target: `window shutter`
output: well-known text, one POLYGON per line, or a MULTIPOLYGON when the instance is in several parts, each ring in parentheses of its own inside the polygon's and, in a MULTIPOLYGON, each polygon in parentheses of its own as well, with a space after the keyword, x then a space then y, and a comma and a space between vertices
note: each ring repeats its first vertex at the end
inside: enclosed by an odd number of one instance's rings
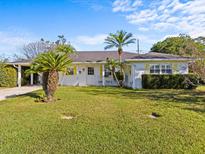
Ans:
POLYGON ((73 71, 74 71, 74 75, 77 75, 77 68, 78 67, 74 66, 73 71))

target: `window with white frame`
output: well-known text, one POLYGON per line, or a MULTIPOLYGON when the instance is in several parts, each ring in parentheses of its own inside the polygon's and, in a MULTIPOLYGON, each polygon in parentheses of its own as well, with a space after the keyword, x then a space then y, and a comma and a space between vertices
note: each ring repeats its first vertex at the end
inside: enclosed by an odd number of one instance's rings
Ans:
POLYGON ((154 64, 150 66, 150 74, 160 74, 160 65, 158 64, 154 64))
POLYGON ((170 64, 152 64, 150 67, 150 74, 172 74, 172 65, 170 64))
POLYGON ((94 75, 94 67, 88 67, 88 75, 94 75))
POLYGON ((172 66, 169 64, 162 64, 161 67, 161 74, 172 74, 172 66))

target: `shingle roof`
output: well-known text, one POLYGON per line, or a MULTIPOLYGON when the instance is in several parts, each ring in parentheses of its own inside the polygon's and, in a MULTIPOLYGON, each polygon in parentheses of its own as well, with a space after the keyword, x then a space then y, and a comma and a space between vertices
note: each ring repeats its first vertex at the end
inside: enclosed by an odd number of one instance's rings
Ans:
MULTIPOLYGON (((76 52, 76 54, 71 56, 73 62, 101 62, 105 61, 108 57, 116 60, 119 58, 118 55, 117 51, 78 51, 80 52, 76 52)), ((122 61, 131 60, 187 60, 191 59, 187 57, 183 57, 175 55, 159 53, 150 52, 145 54, 139 54, 131 52, 123 52, 122 55, 122 61)), ((28 64, 32 62, 31 60, 24 60, 22 61, 16 61, 11 64, 28 64)))
MULTIPOLYGON (((115 51, 80 51, 82 52, 77 52, 76 55, 71 56, 71 58, 72 58, 74 62, 100 62, 104 61, 108 58, 115 59, 115 60, 119 59, 118 53, 115 51)), ((138 55, 139 54, 128 52, 123 52, 122 55, 122 60, 124 61, 125 59, 129 59, 134 57, 138 55)))
POLYGON ((187 60, 191 58, 187 57, 184 57, 177 55, 168 54, 153 52, 148 52, 150 53, 142 54, 138 54, 130 59, 143 60, 151 59, 150 60, 152 59, 159 60, 187 60))

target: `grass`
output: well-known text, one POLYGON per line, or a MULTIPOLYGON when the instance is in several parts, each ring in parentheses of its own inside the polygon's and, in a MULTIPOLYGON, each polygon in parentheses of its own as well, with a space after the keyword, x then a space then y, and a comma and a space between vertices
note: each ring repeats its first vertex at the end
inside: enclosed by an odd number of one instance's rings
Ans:
POLYGON ((42 91, 35 92, 19 97, 6 100, 0 102, 0 153, 146 153, 153 154, 164 153, 168 154, 175 153, 205 153, 205 88, 200 87, 199 89, 191 91, 187 90, 134 90, 113 88, 91 87, 62 87, 57 91, 57 96, 60 100, 58 102, 50 104, 36 103, 35 99, 42 91), (157 112, 162 116, 157 119, 152 119, 148 116, 153 112, 157 112), (70 120, 62 119, 61 116, 75 116, 75 118, 70 120))

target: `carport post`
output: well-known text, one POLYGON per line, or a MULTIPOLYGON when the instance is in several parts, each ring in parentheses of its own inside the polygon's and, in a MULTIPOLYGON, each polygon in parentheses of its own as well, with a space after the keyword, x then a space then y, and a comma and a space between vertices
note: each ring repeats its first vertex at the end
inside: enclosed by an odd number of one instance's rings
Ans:
POLYGON ((18 65, 18 78, 17 83, 18 87, 21 87, 21 65, 18 65))
POLYGON ((30 76, 30 85, 33 85, 33 81, 34 77, 32 73, 30 76))
POLYGON ((102 85, 105 86, 105 68, 103 64, 102 67, 102 85))
POLYGON ((134 65, 131 66, 131 70, 132 82, 132 88, 135 89, 136 88, 135 85, 135 77, 136 73, 135 75, 135 69, 134 65))

